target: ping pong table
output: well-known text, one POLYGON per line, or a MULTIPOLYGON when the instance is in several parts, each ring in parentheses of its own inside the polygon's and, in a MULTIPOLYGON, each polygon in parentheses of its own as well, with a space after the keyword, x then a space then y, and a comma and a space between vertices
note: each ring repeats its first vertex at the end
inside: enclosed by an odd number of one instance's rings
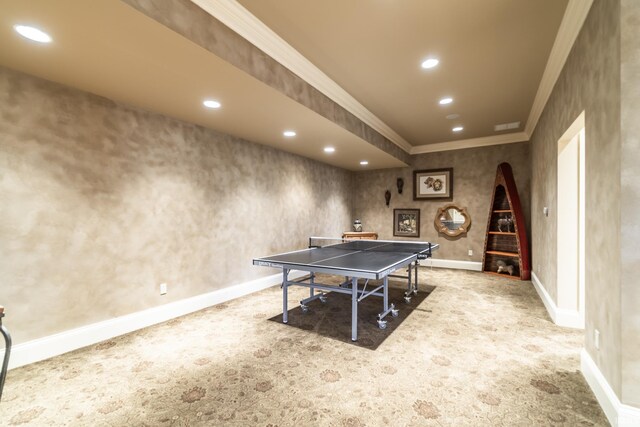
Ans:
POLYGON ((352 309, 351 340, 357 341, 357 323, 358 303, 369 296, 383 297, 383 311, 377 315, 378 326, 382 329, 386 329, 387 321, 383 319, 389 314, 397 318, 398 312, 394 304, 389 304, 388 291, 388 283, 389 277, 407 278, 407 288, 404 301, 409 302, 412 295, 418 293, 418 272, 419 260, 430 258, 439 245, 428 242, 417 242, 374 240, 352 240, 332 238, 312 237, 309 241, 309 248, 256 259, 252 260, 254 265, 278 268, 282 269, 283 311, 283 323, 288 323, 288 289, 291 285, 310 288, 310 296, 300 302, 302 311, 306 312, 311 301, 318 299, 323 303, 327 301, 324 292, 335 292, 352 295, 352 309), (341 276, 346 279, 339 285, 324 284, 316 282, 316 273, 322 273, 341 276), (290 270, 309 271, 309 275, 297 280, 289 280, 290 270), (391 274, 402 268, 408 268, 406 276, 391 274), (372 289, 367 289, 371 280, 377 282, 371 285, 372 289), (364 281, 361 287, 360 280, 364 281))

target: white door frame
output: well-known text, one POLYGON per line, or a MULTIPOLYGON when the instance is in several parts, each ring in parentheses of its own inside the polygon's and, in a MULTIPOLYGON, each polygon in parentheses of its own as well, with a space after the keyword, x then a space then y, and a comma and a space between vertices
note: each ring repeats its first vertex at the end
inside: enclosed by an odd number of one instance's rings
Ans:
POLYGON ((585 184, 586 173, 585 168, 585 115, 583 111, 558 141, 557 184, 557 257, 556 267, 557 275, 557 299, 556 303, 558 315, 556 321, 558 325, 584 329, 585 319, 585 184))

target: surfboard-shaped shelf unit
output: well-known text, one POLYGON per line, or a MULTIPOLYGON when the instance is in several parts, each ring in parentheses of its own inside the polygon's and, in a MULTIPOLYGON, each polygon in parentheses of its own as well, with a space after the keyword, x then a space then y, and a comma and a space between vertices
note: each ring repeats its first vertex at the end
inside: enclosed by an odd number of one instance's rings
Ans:
POLYGON ((530 280, 530 266, 529 247, 525 225, 525 221, 511 167, 508 163, 502 163, 498 166, 489 213, 483 258, 483 270, 487 273, 517 277, 523 280, 530 280))

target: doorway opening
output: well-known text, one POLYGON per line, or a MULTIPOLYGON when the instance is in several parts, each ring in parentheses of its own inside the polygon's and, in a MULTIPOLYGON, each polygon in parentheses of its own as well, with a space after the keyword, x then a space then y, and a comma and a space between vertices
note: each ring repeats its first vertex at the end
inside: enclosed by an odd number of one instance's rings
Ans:
POLYGON ((586 175, 585 166, 585 114, 583 111, 558 141, 557 176, 557 287, 557 308, 563 315, 565 326, 584 329, 585 319, 585 184, 586 175))

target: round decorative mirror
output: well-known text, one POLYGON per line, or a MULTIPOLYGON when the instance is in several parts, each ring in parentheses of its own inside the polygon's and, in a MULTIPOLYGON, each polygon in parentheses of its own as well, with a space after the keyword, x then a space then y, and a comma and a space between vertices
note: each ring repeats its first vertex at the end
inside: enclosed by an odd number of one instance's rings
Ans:
POLYGON ((449 204, 438 209, 435 219, 434 224, 437 230, 442 233, 452 237, 458 236, 466 233, 471 223, 471 219, 466 209, 453 204, 449 204))

